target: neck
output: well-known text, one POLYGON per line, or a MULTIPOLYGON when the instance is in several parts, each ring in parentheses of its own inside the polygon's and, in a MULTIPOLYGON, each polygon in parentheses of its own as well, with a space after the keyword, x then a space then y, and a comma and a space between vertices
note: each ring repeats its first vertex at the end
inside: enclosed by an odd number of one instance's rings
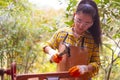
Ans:
POLYGON ((76 38, 80 38, 81 34, 78 34, 74 28, 72 28, 73 34, 75 37, 76 38))

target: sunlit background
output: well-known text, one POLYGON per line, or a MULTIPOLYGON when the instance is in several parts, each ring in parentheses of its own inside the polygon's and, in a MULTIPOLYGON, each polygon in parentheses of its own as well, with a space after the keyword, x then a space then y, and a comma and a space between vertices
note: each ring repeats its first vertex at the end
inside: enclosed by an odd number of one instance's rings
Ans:
POLYGON ((37 7, 41 9, 41 8, 44 9, 50 9, 48 8, 59 9, 64 8, 68 5, 67 4, 66 0, 29 0, 29 2, 30 2, 36 6, 37 7))

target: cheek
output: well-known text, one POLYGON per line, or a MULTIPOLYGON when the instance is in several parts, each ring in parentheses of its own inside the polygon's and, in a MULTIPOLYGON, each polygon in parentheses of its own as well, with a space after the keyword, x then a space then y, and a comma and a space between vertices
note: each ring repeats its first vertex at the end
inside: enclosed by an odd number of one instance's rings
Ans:
POLYGON ((89 29, 89 28, 92 26, 88 27, 87 26, 82 29, 85 30, 85 31, 89 29))
POLYGON ((84 30, 88 30, 90 28, 87 27, 85 28, 84 29, 84 30))
POLYGON ((83 31, 86 31, 90 28, 83 28, 83 31))

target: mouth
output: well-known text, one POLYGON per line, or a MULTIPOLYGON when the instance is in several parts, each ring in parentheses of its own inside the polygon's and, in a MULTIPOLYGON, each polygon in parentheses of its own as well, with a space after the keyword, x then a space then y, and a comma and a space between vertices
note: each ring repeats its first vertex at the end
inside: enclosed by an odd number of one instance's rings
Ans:
POLYGON ((78 29, 78 31, 77 32, 81 34, 83 31, 82 29, 78 29))

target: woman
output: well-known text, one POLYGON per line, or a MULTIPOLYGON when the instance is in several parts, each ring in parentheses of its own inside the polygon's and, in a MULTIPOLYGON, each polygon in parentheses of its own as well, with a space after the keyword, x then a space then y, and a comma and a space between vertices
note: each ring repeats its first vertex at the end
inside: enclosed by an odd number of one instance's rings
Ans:
POLYGON ((52 62, 56 62, 58 66, 57 71, 69 71, 69 74, 75 78, 70 78, 67 80, 89 80, 98 73, 100 64, 99 49, 99 48, 101 45, 101 35, 100 22, 99 17, 98 10, 97 6, 95 2, 91 0, 81 0, 81 1, 78 5, 76 11, 73 16, 73 20, 74 22, 73 27, 69 28, 63 28, 57 31, 53 36, 48 42, 46 46, 45 44, 44 51, 47 53, 51 56, 51 60, 52 62), (59 48, 62 46, 60 46, 63 41, 64 41, 65 44, 69 45, 71 53, 70 52, 71 56, 69 57, 66 55, 59 56, 60 52, 59 48), (77 78, 78 77, 80 78, 77 78))

